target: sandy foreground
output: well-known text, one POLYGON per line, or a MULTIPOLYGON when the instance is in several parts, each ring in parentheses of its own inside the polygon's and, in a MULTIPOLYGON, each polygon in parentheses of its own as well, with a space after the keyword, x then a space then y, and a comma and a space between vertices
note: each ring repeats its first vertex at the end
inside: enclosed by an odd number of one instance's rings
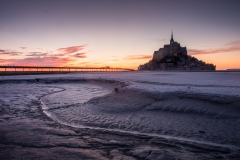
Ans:
MULTIPOLYGON (((75 75, 70 74, 62 75, 53 75, 15 76, 1 77, 0 84, 0 159, 83 159, 87 160, 98 159, 113 159, 117 160, 124 159, 128 160, 135 159, 211 159, 240 159, 240 130, 235 127, 239 125, 239 109, 233 108, 238 106, 239 102, 239 97, 234 94, 224 100, 220 97, 209 100, 204 94, 199 94, 197 99, 186 91, 175 94, 175 87, 182 87, 189 90, 189 86, 194 88, 194 84, 189 85, 171 86, 165 90, 172 90, 173 94, 161 94, 160 99, 157 87, 161 87, 167 84, 143 80, 140 82, 139 76, 134 82, 128 78, 121 78, 110 74, 104 75, 101 73, 97 74, 75 75), (211 106, 211 110, 202 110, 197 107, 197 112, 193 109, 186 110, 185 105, 173 106, 179 103, 198 106, 207 105, 211 106), (95 98, 88 99, 89 96, 84 96, 79 93, 88 93, 83 91, 90 88, 95 98), (233 110, 225 112, 226 106, 232 106, 233 110), (147 88, 144 92, 137 87, 137 85, 147 88), (83 90, 81 84, 86 84, 86 88, 83 90), (87 86, 96 86, 94 89, 87 86), (150 90, 151 86, 156 91, 150 90), (102 88, 107 91, 101 92, 102 88), (223 108, 218 111, 218 107, 223 108), (85 101, 81 100, 85 97, 85 101)), ((129 78, 135 75, 127 75, 129 78)))

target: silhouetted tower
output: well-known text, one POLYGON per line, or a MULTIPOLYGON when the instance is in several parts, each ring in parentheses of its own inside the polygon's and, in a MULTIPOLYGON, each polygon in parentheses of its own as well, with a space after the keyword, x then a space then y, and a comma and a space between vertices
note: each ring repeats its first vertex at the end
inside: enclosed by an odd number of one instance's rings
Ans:
POLYGON ((174 43, 173 34, 173 30, 172 32, 170 42, 171 43, 169 44, 174 43))

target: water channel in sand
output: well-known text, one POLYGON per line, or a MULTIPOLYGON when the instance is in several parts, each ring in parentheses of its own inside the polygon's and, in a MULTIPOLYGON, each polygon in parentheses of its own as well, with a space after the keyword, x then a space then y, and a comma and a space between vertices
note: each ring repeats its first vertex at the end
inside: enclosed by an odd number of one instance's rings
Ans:
POLYGON ((112 131, 127 132, 133 134, 143 134, 164 137, 170 137, 175 139, 200 143, 205 143, 223 146, 238 146, 240 141, 240 133, 238 129, 239 121, 239 109, 236 109, 233 104, 232 108, 229 108, 229 103, 225 103, 226 99, 234 101, 232 97, 226 97, 224 99, 215 95, 190 94, 185 92, 151 93, 141 90, 125 87, 121 88, 116 92, 110 87, 102 84, 90 83, 59 83, 54 84, 57 90, 41 98, 43 112, 48 116, 59 123, 78 128, 83 128, 102 129, 112 131))

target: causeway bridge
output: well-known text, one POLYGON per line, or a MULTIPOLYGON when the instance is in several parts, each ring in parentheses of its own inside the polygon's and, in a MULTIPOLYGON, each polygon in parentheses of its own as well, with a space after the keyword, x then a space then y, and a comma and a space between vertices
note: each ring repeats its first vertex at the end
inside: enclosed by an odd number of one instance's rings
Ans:
POLYGON ((59 66, 61 67, 55 66, 26 66, 4 65, 5 66, 0 66, 0 72, 9 72, 7 71, 16 72, 20 71, 23 72, 43 72, 111 72, 128 71, 135 71, 132 69, 124 68, 106 67, 83 67, 65 66, 59 66))

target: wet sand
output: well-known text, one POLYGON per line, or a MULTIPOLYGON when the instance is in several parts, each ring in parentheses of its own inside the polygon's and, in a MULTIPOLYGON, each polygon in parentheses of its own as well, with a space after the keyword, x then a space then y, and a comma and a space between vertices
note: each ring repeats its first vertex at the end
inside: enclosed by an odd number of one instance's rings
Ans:
MULTIPOLYGON (((44 80, 40 79, 16 80, 2 80, 0 83, 0 133, 0 159, 117 159, 153 159, 239 159, 240 155, 239 148, 234 148, 223 146, 217 146, 209 144, 203 144, 157 136, 144 134, 133 134, 130 132, 120 132, 116 130, 111 131, 84 127, 81 128, 73 127, 59 123, 50 118, 45 114, 40 100, 47 95, 58 91, 54 85, 57 80, 47 79, 44 80)), ((83 80, 96 85, 103 86, 110 90, 111 94, 106 95, 111 103, 115 100, 111 95, 112 94, 117 94, 115 88, 119 88, 119 96, 126 86, 124 82, 100 80, 83 80)), ((94 104, 97 102, 99 106, 105 106, 110 104, 100 98, 97 98, 88 102, 94 104)), ((58 79, 58 81, 62 80, 64 84, 68 84, 70 80, 58 79)), ((77 80, 71 80, 75 83, 79 83, 77 80)), ((205 134, 202 130, 199 134, 205 134)), ((143 96, 137 94, 134 96, 143 96)), ((137 99, 142 97, 135 97, 137 99)))

